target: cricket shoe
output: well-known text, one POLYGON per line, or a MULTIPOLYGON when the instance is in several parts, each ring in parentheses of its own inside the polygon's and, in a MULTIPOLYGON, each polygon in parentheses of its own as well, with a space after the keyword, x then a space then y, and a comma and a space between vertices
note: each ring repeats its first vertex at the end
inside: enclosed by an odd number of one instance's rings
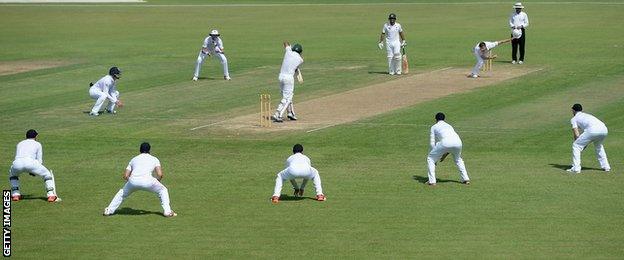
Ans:
POLYGON ((524 63, 523 61, 518 61, 518 65, 519 63, 520 65, 524 63))
POLYGON ((18 194, 19 195, 12 195, 11 198, 12 201, 20 201, 22 197, 22 196, 18 194))
POLYGON ((232 79, 228 76, 224 76, 224 80, 227 80, 228 81, 232 79))
POLYGON ((434 183, 426 182, 427 185, 431 186, 435 186, 438 184, 434 183))
POLYGON ((297 119, 297 118, 294 114, 290 113, 287 115, 287 118, 290 120, 296 121, 297 119))
POLYGON ((319 201, 325 201, 326 199, 325 195, 321 194, 317 195, 316 196, 316 200, 319 201))
POLYGON ((167 214, 163 214, 164 216, 169 218, 172 217, 176 217, 177 215, 178 214, 173 211, 172 211, 167 214))
POLYGON ((395 75, 395 72, 389 72, 389 75, 395 75))
POLYGON ((461 183, 466 185, 470 185, 470 181, 462 181, 461 183))
POLYGON ((271 118, 274 122, 280 123, 284 122, 283 118, 282 117, 278 117, 274 115, 272 115, 271 118))
POLYGON ((50 196, 48 196, 47 199, 48 202, 52 203, 56 202, 60 202, 61 200, 60 198, 54 195, 50 196))
POLYGON ((477 78, 480 76, 476 74, 471 74, 467 77, 472 78, 477 78))
POLYGON ((99 113, 95 112, 94 114, 94 112, 90 112, 89 115, 92 116, 99 116, 99 113))
POLYGON ((276 204, 280 203, 279 202, 279 196, 272 196, 271 199, 271 203, 276 204))
POLYGON ((105 208, 103 214, 103 216, 110 216, 114 214, 114 211, 110 210, 109 208, 105 208))
POLYGON ((511 64, 516 64, 516 61, 514 60, 512 60, 511 64))
POLYGON ((194 77, 193 76, 192 81, 197 81, 198 79, 198 77, 194 77))
POLYGON ((578 170, 578 171, 571 168, 566 170, 568 172, 574 173, 578 173, 576 174, 580 173, 580 170, 578 170))
POLYGON ((606 172, 610 172, 611 169, 609 168, 604 168, 602 169, 606 172))

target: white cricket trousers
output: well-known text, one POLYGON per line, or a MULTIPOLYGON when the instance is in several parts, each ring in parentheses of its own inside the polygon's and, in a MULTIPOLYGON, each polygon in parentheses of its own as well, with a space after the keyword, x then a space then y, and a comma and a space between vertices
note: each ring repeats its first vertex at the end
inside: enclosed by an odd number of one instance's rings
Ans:
POLYGON ((607 127, 603 128, 597 129, 592 129, 589 131, 585 131, 573 142, 572 149, 572 170, 577 172, 581 170, 581 153, 590 143, 594 143, 595 152, 599 163, 602 169, 611 169, 607 157, 606 152, 604 148, 603 143, 608 134, 607 127))
MULTIPOLYGON (((100 110, 102 106, 108 97, 107 93, 106 93, 102 91, 98 88, 94 86, 92 86, 89 90, 89 94, 92 99, 96 99, 96 101, 91 111, 91 113, 99 113, 100 110)), ((108 109, 110 111, 114 111, 116 104, 113 102, 109 102, 108 109)), ((109 93, 116 99, 118 99, 120 95, 119 91, 114 91, 113 93, 109 93)))
MULTIPOLYGON (((222 53, 211 53, 211 56, 214 57, 219 60, 221 64, 223 69, 223 73, 225 77, 229 77, 228 62, 226 56, 222 53)), ((204 53, 200 51, 196 63, 196 65, 194 73, 194 77, 199 77, 200 70, 203 63, 208 54, 204 54, 204 53)))
POLYGON ((286 74, 280 74, 278 78, 280 83, 280 87, 282 94, 282 98, 276 110, 275 116, 281 118, 286 110, 288 110, 288 113, 294 115, 294 107, 293 103, 294 89, 294 76, 286 74))
POLYGON ((45 188, 47 192, 47 196, 56 196, 55 182, 53 173, 51 172, 38 161, 31 158, 18 158, 14 160, 12 165, 9 171, 9 180, 12 187, 12 196, 19 195, 21 194, 19 188, 19 175, 22 173, 27 172, 43 178, 45 188))
POLYGON ((480 48, 477 48, 473 49, 473 52, 477 61, 471 72, 472 75, 479 75, 479 73, 484 63, 484 59, 481 57, 481 53, 479 49, 480 48))
POLYGON ((319 173, 314 167, 306 165, 292 165, 278 173, 275 182, 275 186, 273 196, 280 196, 284 180, 293 180, 297 178, 302 178, 305 180, 302 184, 301 189, 305 189, 305 183, 310 179, 312 180, 316 191, 316 194, 319 195, 323 194, 321 183, 321 179, 319 173))
POLYGON ((160 199, 163 210, 163 214, 166 215, 170 214, 172 211, 170 205, 168 190, 166 187, 155 178, 149 177, 150 178, 132 179, 132 178, 125 184, 123 188, 119 190, 112 200, 107 208, 111 213, 114 213, 122 203, 124 199, 130 196, 134 191, 141 190, 152 192, 157 194, 160 199))
POLYGON ((428 168, 429 169, 428 173, 429 183, 433 184, 436 183, 436 177, 435 172, 436 164, 441 158, 445 153, 449 153, 453 155, 455 163, 459 171, 461 181, 469 181, 469 179, 465 166, 463 159, 461 157, 462 143, 460 139, 453 140, 455 139, 445 140, 443 139, 442 141, 438 142, 430 152, 427 158, 428 168))
POLYGON ((392 42, 386 42, 387 56, 388 62, 389 74, 393 75, 394 74, 401 74, 401 57, 402 59, 401 50, 401 45, 400 41, 394 41, 392 42))

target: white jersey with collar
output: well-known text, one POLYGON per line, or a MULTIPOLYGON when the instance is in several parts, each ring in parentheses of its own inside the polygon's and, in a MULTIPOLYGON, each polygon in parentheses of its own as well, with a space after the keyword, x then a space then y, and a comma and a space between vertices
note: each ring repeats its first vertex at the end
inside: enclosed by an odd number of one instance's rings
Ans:
POLYGON ((209 37, 206 37, 202 46, 203 48, 207 48, 211 53, 222 53, 223 51, 223 43, 220 37, 216 37, 216 41, 212 36, 207 36, 209 37))
POLYGON ((527 28, 529 26, 529 22, 528 15, 524 12, 516 13, 515 11, 511 13, 509 20, 509 25, 512 29, 517 27, 520 26, 523 28, 527 28))
POLYGON ((603 122, 592 115, 578 111, 571 121, 572 128, 577 128, 585 132, 591 132, 596 131, 601 132, 607 130, 606 126, 603 122))
POLYGON ((285 47, 285 53, 280 71, 280 75, 293 76, 294 74, 296 69, 303 63, 303 59, 300 54, 292 50, 290 45, 289 45, 285 47))
POLYGON ((40 143, 33 139, 25 139, 17 144, 16 149, 16 153, 15 158, 16 160, 22 158, 28 158, 39 161, 41 163, 43 163, 42 146, 40 143))
POLYGON ((400 42, 400 32, 403 32, 402 28, 400 24, 395 22, 395 24, 391 26, 389 22, 383 25, 382 31, 385 35, 386 41, 386 43, 396 42, 400 42))
POLYGON ((112 102, 117 102, 117 97, 116 99, 115 95, 110 95, 116 91, 116 82, 114 78, 110 75, 106 75, 96 82, 92 87, 92 88, 96 88, 105 93, 106 94, 108 99, 112 102))
POLYGON ((433 148, 437 142, 441 142, 446 140, 455 141, 460 140, 459 136, 451 125, 442 120, 440 120, 430 128, 430 146, 433 148))
POLYGON ((157 158, 153 156, 148 153, 142 153, 138 155, 131 159, 126 169, 127 170, 131 171, 130 179, 136 179, 153 178, 152 173, 154 172, 155 168, 161 166, 160 162, 157 158))

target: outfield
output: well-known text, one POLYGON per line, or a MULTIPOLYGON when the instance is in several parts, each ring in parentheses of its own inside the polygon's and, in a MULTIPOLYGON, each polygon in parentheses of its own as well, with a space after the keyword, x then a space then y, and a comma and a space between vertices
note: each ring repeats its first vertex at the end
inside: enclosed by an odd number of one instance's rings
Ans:
MULTIPOLYGON (((507 21, 513 2, 466 2, 378 4, 384 1, 320 1, 315 4, 291 5, 291 1, 245 1, 234 6, 215 0, 216 7, 188 0, 157 0, 142 4, 85 5, 0 5, 0 64, 15 61, 58 62, 62 66, 0 76, 0 168, 4 169, 2 189, 9 189, 6 172, 13 160, 15 145, 29 128, 38 129, 44 149, 44 164, 55 172, 61 203, 47 204, 41 180, 22 175, 22 190, 28 199, 13 204, 13 256, 20 258, 386 258, 622 258, 624 238, 624 34, 620 33, 624 0, 599 3, 566 1, 524 2, 531 24, 527 32, 526 68, 539 71, 493 85, 432 100, 372 117, 307 133, 303 129, 285 132, 241 132, 209 127, 191 131, 195 127, 259 111, 258 93, 269 90, 275 103, 279 96, 277 78, 283 51, 282 40, 303 44, 305 84, 295 86, 295 102, 308 101, 398 78, 379 73, 386 71, 385 53, 377 50, 376 40, 389 12, 396 12, 407 36, 412 74, 449 67, 470 69, 475 62, 470 50, 478 41, 508 38, 507 21), (103 218, 102 211, 122 184, 121 173, 143 140, 152 143, 152 153, 161 160, 173 208, 180 215, 172 219, 161 217, 157 196, 137 192, 121 206, 120 214, 103 218), (328 201, 292 200, 273 205, 269 202, 275 179, 294 143, 302 143, 322 178, 328 201), (605 145, 612 168, 611 174, 600 171, 592 148, 583 153, 583 173, 573 176, 563 170, 571 163, 570 105, 577 102, 606 123, 610 130, 605 145), (430 127, 437 111, 443 111, 464 141, 464 158, 473 185, 457 184, 459 177, 451 161, 438 164, 438 187, 424 186, 430 127), (103 76, 113 64, 124 70, 118 86, 126 106, 115 116, 89 117, 88 83, 103 76), (209 78, 192 83, 192 71, 202 39, 214 26, 221 31, 233 81, 223 81, 219 64, 212 59, 206 61, 201 75, 209 78)), ((509 44, 495 49, 501 58, 494 63, 494 73, 509 65, 509 44)), ((311 185, 306 191, 306 197, 314 197, 311 185)), ((286 184, 282 193, 291 194, 286 184)), ((304 124, 306 114, 298 115, 304 124)))

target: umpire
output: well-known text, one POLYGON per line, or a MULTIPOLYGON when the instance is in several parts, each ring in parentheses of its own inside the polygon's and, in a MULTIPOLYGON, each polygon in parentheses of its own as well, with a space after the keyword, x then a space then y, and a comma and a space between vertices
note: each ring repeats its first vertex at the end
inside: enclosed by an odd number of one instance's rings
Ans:
POLYGON ((527 14, 523 12, 524 6, 519 2, 514 4, 515 11, 511 15, 509 19, 509 24, 512 30, 515 29, 521 29, 522 35, 520 38, 512 40, 512 64, 523 64, 524 60, 525 50, 525 45, 526 33, 525 28, 529 26, 529 20, 527 14), (518 48, 519 47, 520 57, 518 60, 517 54, 518 48))

